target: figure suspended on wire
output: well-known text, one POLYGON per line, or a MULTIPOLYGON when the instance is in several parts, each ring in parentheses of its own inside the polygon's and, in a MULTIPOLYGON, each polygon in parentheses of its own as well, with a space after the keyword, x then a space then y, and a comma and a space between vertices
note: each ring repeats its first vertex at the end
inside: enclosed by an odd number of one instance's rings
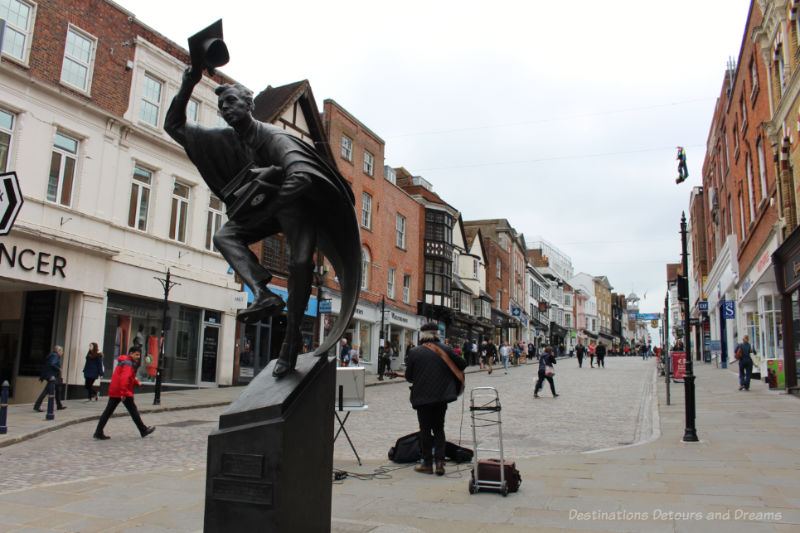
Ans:
POLYGON ((679 184, 686 180, 689 176, 686 161, 686 154, 684 148, 681 146, 677 146, 677 155, 676 159, 679 161, 678 170, 679 175, 676 179, 676 183, 679 184))

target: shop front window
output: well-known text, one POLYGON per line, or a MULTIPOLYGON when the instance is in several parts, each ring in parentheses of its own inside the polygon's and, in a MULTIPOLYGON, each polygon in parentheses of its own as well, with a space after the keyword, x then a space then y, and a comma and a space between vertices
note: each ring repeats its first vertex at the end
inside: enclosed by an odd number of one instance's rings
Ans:
MULTIPOLYGON (((136 374, 140 382, 155 382, 161 348, 161 340, 160 336, 163 317, 163 302, 124 295, 109 293, 108 300, 105 331, 102 350, 105 355, 105 377, 110 378, 119 355, 127 353, 131 345, 141 345, 143 354, 142 363, 136 374)), ((202 310, 185 306, 175 303, 169 303, 167 312, 170 328, 166 333, 165 356, 163 380, 169 383, 197 384, 201 352, 200 338, 202 323, 202 310)))
POLYGON ((746 312, 746 332, 749 336, 752 348, 754 349, 756 354, 764 355, 762 347, 764 343, 762 341, 761 335, 760 318, 758 313, 754 312, 746 312))
POLYGON ((763 297, 764 321, 764 345, 763 356, 766 358, 783 358, 782 320, 781 313, 779 306, 779 299, 771 295, 763 297))
POLYGON ((359 354, 360 360, 364 362, 369 362, 373 360, 372 353, 370 327, 369 323, 358 322, 359 354))

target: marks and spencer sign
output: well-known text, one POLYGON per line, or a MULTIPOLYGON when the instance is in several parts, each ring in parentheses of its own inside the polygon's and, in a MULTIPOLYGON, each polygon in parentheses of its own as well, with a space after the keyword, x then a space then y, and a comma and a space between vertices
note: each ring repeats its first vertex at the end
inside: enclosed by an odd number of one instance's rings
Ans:
POLYGON ((0 242, 0 267, 6 266, 12 269, 19 269, 28 272, 35 272, 40 275, 52 277, 60 276, 62 278, 66 278, 65 271, 67 264, 67 259, 61 256, 15 245, 10 245, 0 242))

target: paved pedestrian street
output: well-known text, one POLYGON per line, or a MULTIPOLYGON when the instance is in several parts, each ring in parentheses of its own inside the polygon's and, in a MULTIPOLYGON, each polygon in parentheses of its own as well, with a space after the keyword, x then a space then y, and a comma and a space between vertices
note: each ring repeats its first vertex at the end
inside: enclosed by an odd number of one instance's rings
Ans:
MULTIPOLYGON (((539 399, 532 399, 532 390, 538 367, 535 363, 512 368, 509 374, 497 369, 490 375, 485 372, 467 373, 467 392, 449 407, 446 431, 449 440, 472 448, 471 419, 469 409, 469 390, 475 387, 495 387, 500 395, 505 453, 510 458, 606 448, 633 442, 636 437, 639 413, 649 402, 644 401, 651 394, 654 365, 634 358, 611 359, 606 369, 577 368, 576 359, 562 359, 557 366, 556 386, 560 397, 552 399, 547 383, 539 399)), ((91 439, 96 421, 75 424, 0 450, 0 491, 121 473, 137 473, 168 468, 205 468, 207 435, 213 430, 224 407, 142 414, 146 424, 158 426, 153 436, 142 439, 127 415, 111 418, 105 430, 112 440, 100 441, 91 439)), ((398 378, 366 389, 368 410, 352 412, 345 426, 362 460, 387 460, 387 452, 398 437, 417 430, 416 412, 410 407, 408 383, 398 378)), ((334 456, 337 466, 349 469, 356 458, 342 433, 336 441, 334 456)), ((493 427, 480 428, 479 438, 484 439, 483 447, 497 447, 497 434, 493 427)), ((91 404, 100 413, 104 407, 104 401, 91 404)))
MULTIPOLYGON (((557 399, 546 390, 534 401, 531 388, 537 365, 513 367, 507 376, 502 370, 468 373, 466 389, 491 385, 500 391, 506 457, 516 461, 523 480, 520 490, 505 497, 487 492, 468 494, 469 466, 448 463, 445 477, 419 475, 408 466, 389 463, 385 454, 398 436, 416 430, 415 416, 408 404, 408 385, 398 379, 367 388, 368 410, 352 413, 346 426, 362 459, 360 467, 343 436, 336 441, 334 466, 349 474, 333 484, 332 531, 344 533, 495 532, 585 530, 589 531, 722 532, 800 531, 800 428, 796 423, 800 409, 798 399, 756 384, 751 392, 739 392, 735 371, 704 365, 697 367, 697 429, 700 443, 681 443, 685 425, 683 385, 671 384, 672 402, 667 406, 664 379, 656 379, 654 360, 608 357, 606 369, 578 368, 575 359, 561 359, 556 368, 557 399)), ((106 429, 113 439, 103 442, 91 439, 95 421, 73 424, 0 448, 0 533, 11 532, 200 532, 202 528, 205 487, 205 442, 224 407, 143 413, 144 422, 159 426, 154 435, 142 440, 127 416, 112 419, 106 429)), ((448 440, 471 445, 470 412, 458 402, 448 412, 448 440)), ((235 390, 202 391, 204 401, 215 394, 230 396, 235 390)), ((84 407, 101 411, 102 403, 84 407)))
MULTIPOLYGON (((475 372, 466 374, 466 391, 457 402, 449 404, 446 420, 446 434, 448 441, 472 447, 472 436, 470 410, 470 389, 477 387, 495 387, 500 397, 503 442, 506 455, 512 458, 600 449, 633 443, 637 438, 637 424, 648 424, 647 432, 651 432, 650 412, 655 366, 654 360, 645 362, 638 358, 607 358, 606 369, 590 368, 587 361, 583 368, 578 368, 576 358, 558 360, 555 379, 557 398, 553 398, 546 380, 539 399, 533 399, 533 386, 537 377, 538 365, 533 363, 511 368, 509 375, 495 365, 493 373, 475 372)), ((367 411, 353 411, 347 422, 346 427, 361 459, 386 459, 388 451, 398 437, 418 430, 416 414, 409 404, 409 384, 398 379, 397 383, 366 388, 367 411)), ((341 436, 336 440, 335 459, 355 459, 346 440, 341 436)), ((496 448, 498 439, 491 427, 482 427, 477 438, 484 440, 482 447, 496 448)))

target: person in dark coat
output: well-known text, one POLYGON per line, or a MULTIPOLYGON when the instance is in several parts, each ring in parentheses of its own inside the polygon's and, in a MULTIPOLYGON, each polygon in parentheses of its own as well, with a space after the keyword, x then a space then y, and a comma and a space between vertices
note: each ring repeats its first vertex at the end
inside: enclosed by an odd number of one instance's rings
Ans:
POLYGON ((595 356, 596 354, 598 368, 604 368, 604 361, 607 351, 607 350, 604 344, 601 341, 597 346, 595 356))
POLYGON ((575 353, 576 353, 580 369, 582 366, 583 360, 586 353, 586 349, 584 345, 579 341, 575 349, 575 353))
POLYGON ((92 342, 87 353, 85 365, 83 371, 85 379, 85 387, 87 391, 87 401, 98 400, 100 393, 94 390, 93 385, 96 379, 103 377, 104 373, 103 358, 103 354, 99 351, 99 347, 97 343, 92 342))
POLYGON ((749 343, 749 335, 743 336, 742 341, 737 347, 736 352, 741 348, 742 356, 738 361, 739 365, 739 377, 740 385, 739 390, 749 390, 753 366, 753 361, 751 355, 755 353, 755 351, 749 343))
POLYGON ((437 348, 447 356, 461 373, 462 378, 466 362, 449 347, 438 341, 438 323, 433 322, 423 325, 420 331, 420 346, 414 348, 410 351, 405 372, 406 380, 412 383, 410 397, 411 405, 417 412, 420 431, 420 441, 423 463, 415 467, 415 471, 430 474, 434 473, 433 462, 435 453, 435 471, 437 475, 444 475, 445 437, 444 427, 447 404, 458 398, 462 383, 447 363, 437 351, 437 348))
POLYGON ((493 369, 492 364, 497 360, 498 354, 497 349, 493 342, 491 338, 488 338, 486 345, 486 361, 488 368, 488 373, 491 374, 493 369))
POLYGON ((62 397, 64 388, 61 373, 62 367, 63 347, 56 345, 46 358, 40 376, 40 381, 46 382, 44 388, 34 404, 33 409, 38 412, 42 412, 41 404, 47 395, 50 377, 55 378, 55 399, 58 411, 68 408, 62 404, 62 397))
POLYGON ((472 342, 468 339, 466 339, 463 344, 462 349, 462 357, 464 358, 468 365, 474 364, 473 359, 472 346, 472 342))
POLYGON ((143 422, 134 401, 133 387, 140 384, 136 377, 136 371, 139 367, 141 356, 141 348, 135 345, 130 348, 128 355, 119 355, 118 363, 113 373, 108 393, 108 403, 99 420, 93 438, 100 440, 106 440, 111 438, 104 434, 104 428, 107 422, 120 402, 124 404, 139 431, 142 439, 155 431, 155 426, 146 426, 143 422))
POLYGON ((548 366, 552 366, 556 364, 556 359, 552 347, 548 346, 545 349, 544 353, 539 359, 538 379, 534 389, 534 399, 539 397, 538 392, 542 388, 545 378, 549 383, 553 397, 559 397, 555 390, 554 381, 552 376, 548 376, 546 372, 548 366))

